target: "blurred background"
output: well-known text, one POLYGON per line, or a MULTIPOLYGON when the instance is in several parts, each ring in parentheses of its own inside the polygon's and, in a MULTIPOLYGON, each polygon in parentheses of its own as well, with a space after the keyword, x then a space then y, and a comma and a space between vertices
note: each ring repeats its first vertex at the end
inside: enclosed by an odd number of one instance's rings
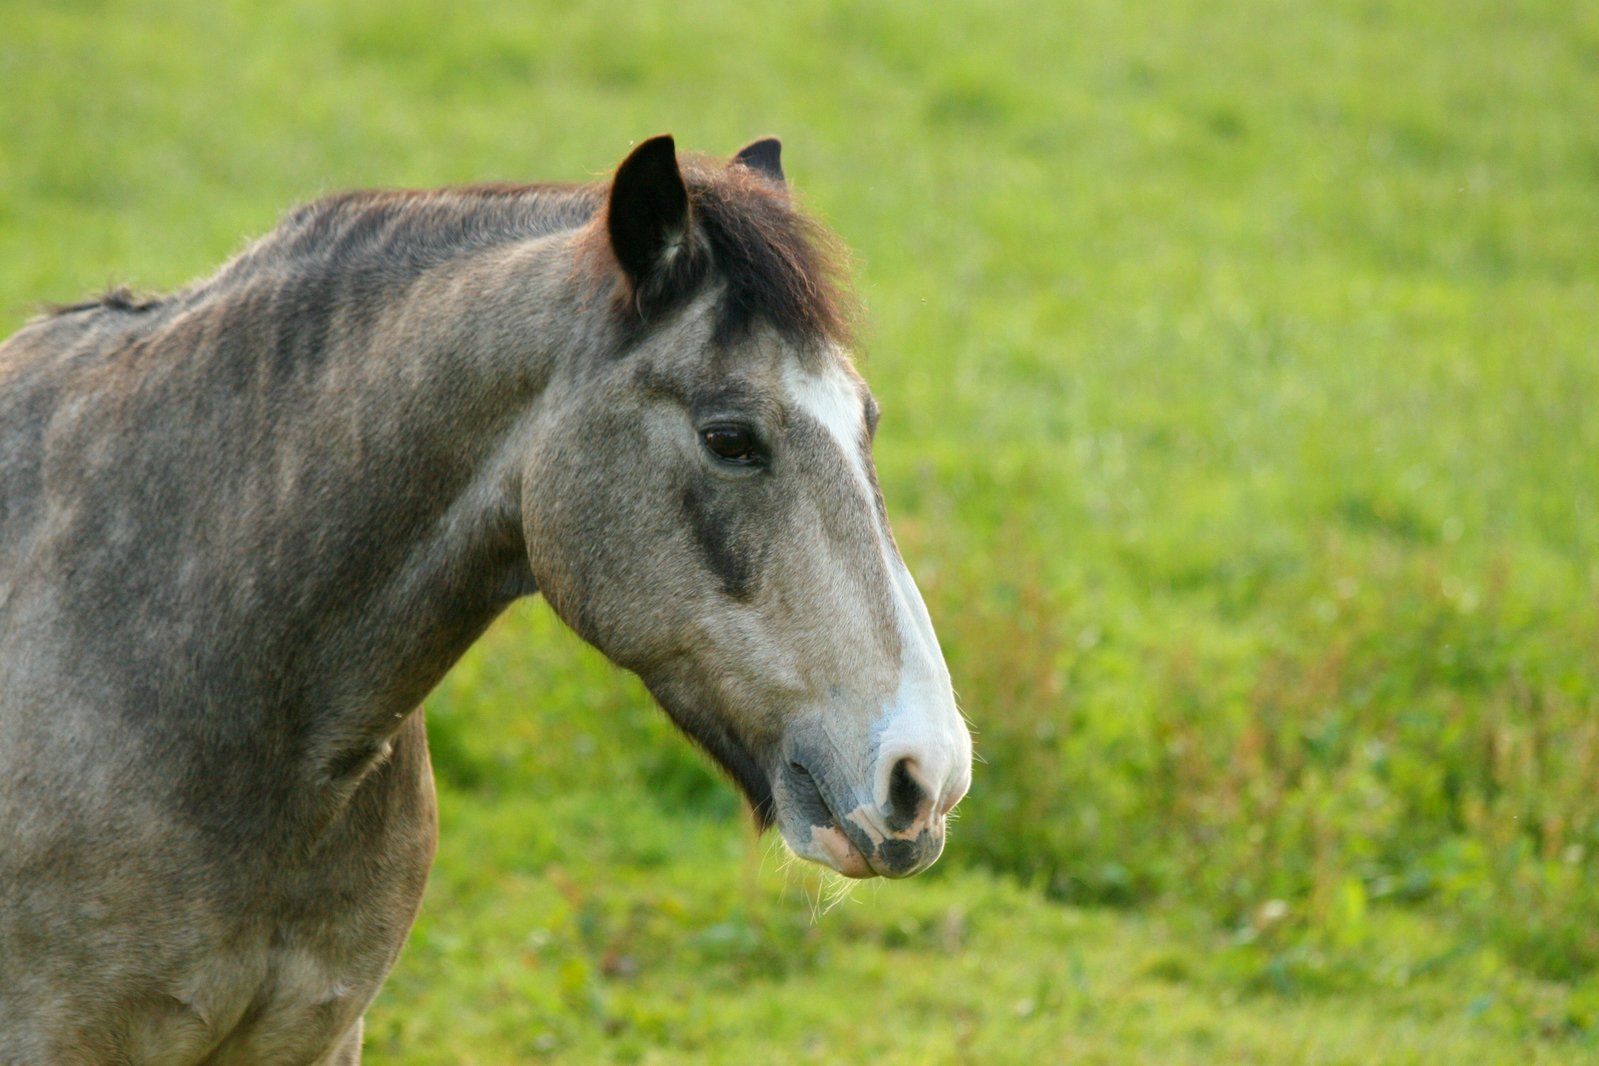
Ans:
POLYGON ((884 409, 877 462, 902 549, 928 600, 983 761, 940 866, 914 881, 843 888, 754 836, 734 794, 625 676, 569 635, 538 600, 512 609, 426 704, 442 796, 443 843, 419 927, 368 1022, 368 1061, 384 1063, 647 1062, 1589 1062, 1599 1053, 1599 26, 1593 3, 1375 0, 941 5, 794 0, 781 6, 685 0, 612 6, 498 2, 0 2, 0 325, 9 334, 40 306, 121 284, 159 291, 204 275, 294 205, 341 187, 600 178, 643 136, 672 131, 681 147, 721 154, 775 132, 799 198, 851 244, 870 320, 861 364, 884 409))

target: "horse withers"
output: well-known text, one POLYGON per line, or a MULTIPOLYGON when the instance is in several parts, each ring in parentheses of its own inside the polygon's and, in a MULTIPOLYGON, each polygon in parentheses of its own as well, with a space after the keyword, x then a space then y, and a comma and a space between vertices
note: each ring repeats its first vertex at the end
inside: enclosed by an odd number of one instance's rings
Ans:
POLYGON ((762 828, 775 823, 791 850, 853 877, 913 875, 939 856, 947 814, 969 786, 971 746, 927 612, 893 542, 869 451, 878 409, 849 358, 851 317, 832 238, 791 204, 776 140, 756 141, 727 162, 678 156, 670 136, 642 142, 606 183, 349 193, 302 208, 210 278, 165 299, 112 295, 34 320, 0 349, 0 1064, 358 1062, 362 1015, 398 953, 415 915, 435 846, 436 816, 420 701, 509 601, 540 591, 563 620, 615 662, 639 674, 671 718, 738 783, 762 828))

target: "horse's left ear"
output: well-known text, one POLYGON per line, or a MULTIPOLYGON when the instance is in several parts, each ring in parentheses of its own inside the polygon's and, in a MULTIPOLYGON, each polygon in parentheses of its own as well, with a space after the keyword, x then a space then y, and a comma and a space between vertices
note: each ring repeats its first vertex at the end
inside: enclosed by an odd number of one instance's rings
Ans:
POLYGON ((740 150, 733 158, 733 163, 743 165, 761 174, 780 185, 787 184, 781 165, 781 141, 775 137, 766 137, 750 143, 740 150))
POLYGON ((616 257, 637 291, 646 288, 689 242, 690 209, 687 191, 677 161, 673 136, 660 134, 639 144, 618 167, 610 191, 607 215, 608 234, 616 257))

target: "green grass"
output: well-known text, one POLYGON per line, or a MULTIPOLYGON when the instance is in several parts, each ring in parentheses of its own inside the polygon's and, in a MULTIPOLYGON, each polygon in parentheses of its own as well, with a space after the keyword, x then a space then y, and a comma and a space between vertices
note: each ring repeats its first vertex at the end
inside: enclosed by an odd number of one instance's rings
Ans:
POLYGON ((853 245, 871 317, 864 367, 885 410, 877 458, 901 545, 927 596, 984 760, 942 865, 916 882, 865 887, 820 915, 824 883, 749 839, 730 791, 665 724, 638 687, 579 646, 536 604, 514 610, 429 702, 446 832, 422 924, 368 1024, 373 1061, 837 1061, 1339 1062, 1588 1061, 1599 1044, 1599 142, 1599 7, 1573 3, 1199 4, 972 5, 644 3, 607 11, 506 3, 0 3, 0 325, 114 282, 164 288, 205 272, 294 203, 341 186, 594 176, 650 132, 719 153, 776 131, 800 195, 853 245))
POLYGON ((971 819, 958 826, 945 862, 914 882, 858 884, 852 892, 744 832, 731 796, 648 705, 640 687, 576 642, 541 604, 527 604, 494 629, 429 703, 444 809, 443 843, 423 920, 369 1023, 368 1048, 376 1061, 509 1063, 525 1061, 724 1062, 846 1061, 1032 1063, 1041 1061, 1411 1063, 1591 1061, 1599 1028, 1599 982, 1543 980, 1505 956, 1486 930, 1464 927, 1450 909, 1373 901, 1344 888, 1315 925, 1293 906, 1261 906, 1230 927, 1177 902, 1114 910, 1051 902, 1046 891, 973 861, 971 819))

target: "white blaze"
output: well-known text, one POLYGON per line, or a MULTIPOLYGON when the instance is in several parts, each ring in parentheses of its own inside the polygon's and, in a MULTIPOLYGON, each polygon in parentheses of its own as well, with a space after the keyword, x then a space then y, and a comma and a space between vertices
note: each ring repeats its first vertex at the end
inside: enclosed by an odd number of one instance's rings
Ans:
POLYGON ((831 361, 821 373, 808 373, 791 364, 784 375, 792 403, 825 428, 847 461, 872 520, 893 599, 896 629, 902 651, 898 684, 872 728, 875 750, 871 800, 886 811, 893 768, 903 759, 910 759, 913 773, 941 813, 964 793, 970 781, 971 737, 956 706, 947 668, 920 591, 894 548, 887 529, 880 519, 867 467, 864 402, 858 384, 839 361, 831 361))
POLYGON ((872 495, 862 450, 865 434, 863 399, 855 381, 837 362, 831 362, 822 374, 810 374, 791 364, 786 368, 785 381, 792 403, 823 426, 834 439, 854 474, 859 489, 870 503, 872 495))
POLYGON ((971 736, 956 706, 947 667, 922 598, 908 570, 897 557, 888 560, 895 587, 895 609, 902 651, 899 687, 885 709, 879 735, 873 798, 879 808, 887 809, 892 771, 902 758, 912 760, 912 774, 934 800, 940 814, 964 793, 970 782, 971 736))

